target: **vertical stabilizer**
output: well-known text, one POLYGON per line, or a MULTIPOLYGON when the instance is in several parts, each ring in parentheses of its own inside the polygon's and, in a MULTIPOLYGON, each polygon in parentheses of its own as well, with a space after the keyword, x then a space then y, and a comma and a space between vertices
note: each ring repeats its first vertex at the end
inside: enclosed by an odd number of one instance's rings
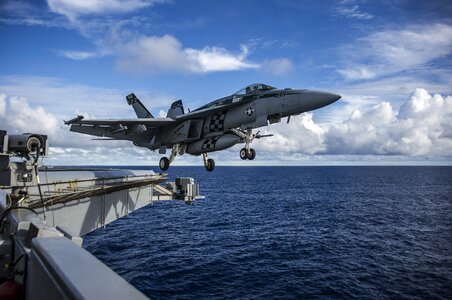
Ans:
POLYGON ((173 118, 184 114, 184 110, 182 102, 182 100, 178 100, 174 102, 173 102, 167 114, 167 118, 173 118))
POLYGON ((138 118, 154 118, 153 116, 146 108, 136 96, 132 93, 131 92, 126 98, 129 105, 133 105, 132 106, 138 118))

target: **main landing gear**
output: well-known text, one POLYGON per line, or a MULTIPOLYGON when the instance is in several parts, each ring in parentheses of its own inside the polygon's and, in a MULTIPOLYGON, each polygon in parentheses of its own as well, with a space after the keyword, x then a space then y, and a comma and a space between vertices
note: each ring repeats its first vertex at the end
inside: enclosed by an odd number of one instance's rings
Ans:
POLYGON ((214 170, 215 166, 215 161, 212 159, 208 159, 208 154, 206 153, 202 153, 203 157, 204 165, 206 169, 208 172, 212 172, 214 170))
POLYGON ((169 167, 171 162, 174 161, 174 160, 178 153, 184 154, 182 153, 185 152, 182 148, 180 144, 177 144, 173 146, 173 147, 169 158, 165 157, 162 157, 159 162, 159 166, 162 171, 164 171, 168 170, 169 167))
POLYGON ((162 171, 164 171, 168 170, 168 169, 170 165, 170 160, 166 157, 162 157, 159 162, 159 166, 162 171))
MULTIPOLYGON (((170 157, 169 158, 165 157, 162 157, 159 162, 159 166, 162 171, 167 171, 170 165, 177 155, 177 154, 181 154, 181 155, 185 153, 185 149, 184 145, 177 144, 173 146, 170 157)), ((215 168, 215 161, 212 159, 208 159, 208 157, 207 153, 202 153, 203 157, 204 165, 207 171, 212 172, 215 168)))

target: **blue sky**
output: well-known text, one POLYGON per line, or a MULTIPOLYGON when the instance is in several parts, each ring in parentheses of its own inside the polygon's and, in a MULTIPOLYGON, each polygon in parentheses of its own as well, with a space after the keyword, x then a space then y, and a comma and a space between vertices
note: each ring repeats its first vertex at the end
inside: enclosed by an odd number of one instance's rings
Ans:
MULTIPOLYGON (((255 145, 260 155, 257 164, 361 164, 433 163, 450 164, 452 152, 452 101, 451 94, 452 4, 448 1, 246 1, 70 0, 50 0, 46 1, 2 1, 0 5, 0 117, 0 127, 13 131, 46 131, 51 136, 53 163, 93 163, 105 162, 113 164, 156 164, 159 155, 146 150, 132 147, 126 142, 106 144, 67 131, 60 123, 79 112, 91 117, 133 117, 123 97, 133 90, 155 115, 164 115, 172 100, 183 99, 186 107, 194 108, 214 99, 227 95, 250 83, 262 82, 279 87, 319 89, 341 94, 343 99, 329 107, 297 117, 289 125, 279 124, 265 128, 265 132, 274 133, 275 137, 255 145)), ((238 146, 221 154, 225 164, 238 164, 238 146)), ((181 157, 179 164, 199 163, 197 158, 181 157)))

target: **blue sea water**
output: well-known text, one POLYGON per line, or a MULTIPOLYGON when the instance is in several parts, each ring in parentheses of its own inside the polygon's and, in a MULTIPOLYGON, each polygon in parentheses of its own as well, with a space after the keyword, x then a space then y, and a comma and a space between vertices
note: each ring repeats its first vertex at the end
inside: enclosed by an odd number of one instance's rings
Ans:
POLYGON ((178 176, 192 176, 199 182, 205 199, 186 206, 182 201, 167 201, 157 202, 86 236, 84 240, 84 247, 151 298, 208 299, 267 298, 346 298, 373 299, 390 298, 429 299, 452 298, 452 167, 217 167, 213 173, 208 173, 201 167, 170 167, 171 178, 178 176))

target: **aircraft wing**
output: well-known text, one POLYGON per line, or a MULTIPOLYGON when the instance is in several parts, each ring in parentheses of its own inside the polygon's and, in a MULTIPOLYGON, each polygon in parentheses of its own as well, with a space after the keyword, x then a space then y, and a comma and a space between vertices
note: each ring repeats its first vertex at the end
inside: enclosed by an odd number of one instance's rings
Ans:
POLYGON ((73 125, 88 125, 103 126, 126 125, 133 125, 137 124, 140 125, 144 125, 148 128, 158 128, 172 124, 176 122, 173 118, 141 118, 139 119, 111 119, 81 120, 75 121, 68 124, 73 125))
POLYGON ((138 130, 133 130, 142 125, 151 130, 177 123, 174 119, 168 118, 149 118, 127 119, 109 119, 85 120, 80 116, 64 123, 67 125, 71 125, 70 131, 101 137, 108 137, 120 140, 136 140, 136 134, 138 130))

